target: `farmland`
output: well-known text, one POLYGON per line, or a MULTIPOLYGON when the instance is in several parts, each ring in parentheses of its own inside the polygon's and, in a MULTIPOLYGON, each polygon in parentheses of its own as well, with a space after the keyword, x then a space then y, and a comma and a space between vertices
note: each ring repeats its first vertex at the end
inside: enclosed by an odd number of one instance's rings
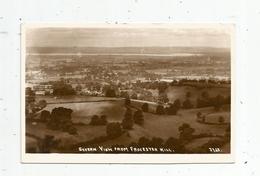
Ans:
MULTIPOLYGON (((221 111, 216 112, 216 110, 212 107, 185 109, 180 109, 176 115, 159 115, 155 113, 156 104, 149 104, 149 112, 143 112, 144 120, 144 124, 141 126, 135 124, 131 130, 117 138, 109 140, 99 143, 99 145, 111 147, 113 144, 122 145, 128 145, 132 142, 137 142, 140 137, 145 137, 149 138, 158 137, 166 140, 170 137, 179 138, 179 127, 184 123, 190 124, 195 130, 194 135, 197 135, 205 133, 215 136, 223 136, 230 120, 230 110, 229 106, 224 106, 221 111), (209 118, 208 122, 213 122, 212 124, 202 123, 198 122, 196 114, 200 112, 209 118), (227 123, 221 124, 217 124, 217 119, 221 114, 227 123)), ((72 122, 76 124, 78 135, 73 135, 60 131, 56 131, 46 128, 46 124, 39 122, 33 124, 29 122, 27 123, 26 132, 29 134, 34 134, 42 139, 46 134, 55 136, 55 139, 61 140, 59 145, 64 146, 74 145, 82 142, 91 140, 97 137, 104 136, 106 135, 106 126, 93 126, 89 125, 91 117, 94 115, 106 115, 108 122, 121 122, 126 111, 124 99, 120 98, 92 97, 76 96, 72 96, 70 97, 60 98, 48 97, 46 102, 50 103, 43 109, 51 112, 54 108, 59 107, 69 108, 73 110, 72 115, 72 122), (74 104, 73 101, 77 101, 74 104), (84 125, 78 123, 83 123, 84 125)), ((225 96, 229 96, 229 90, 224 88, 208 88, 200 89, 186 86, 184 87, 172 87, 168 88, 167 92, 170 102, 178 98, 183 100, 187 91, 191 92, 191 100, 194 104, 196 99, 201 93, 201 92, 206 90, 213 96, 220 94, 225 96)), ((219 137, 206 137, 204 138, 196 139, 187 144, 188 147, 192 148, 200 146, 210 140, 218 138, 219 137)), ((136 109, 141 108, 142 101, 131 100, 132 109, 133 113, 136 109)), ((227 146, 223 152, 229 152, 229 148, 227 146)), ((33 143, 31 139, 27 143, 33 143)), ((37 99, 41 99, 44 97, 37 97, 37 99)))

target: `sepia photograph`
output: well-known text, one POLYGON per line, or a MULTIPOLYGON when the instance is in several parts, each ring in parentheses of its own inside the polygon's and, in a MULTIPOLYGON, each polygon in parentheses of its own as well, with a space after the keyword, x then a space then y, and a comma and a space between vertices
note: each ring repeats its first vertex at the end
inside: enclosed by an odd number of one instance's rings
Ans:
POLYGON ((233 24, 194 24, 144 24, 62 25, 22 25, 22 32, 22 135, 22 153, 33 158, 37 154, 45 155, 52 154, 77 154, 73 157, 90 154, 94 157, 98 154, 108 155, 112 157, 116 154, 124 154, 145 157, 144 153, 151 156, 169 157, 169 161, 176 156, 195 154, 199 154, 198 161, 203 162, 203 157, 209 154, 212 158, 225 155, 230 156, 232 152, 233 130, 233 103, 234 96, 232 66, 234 61, 233 24))

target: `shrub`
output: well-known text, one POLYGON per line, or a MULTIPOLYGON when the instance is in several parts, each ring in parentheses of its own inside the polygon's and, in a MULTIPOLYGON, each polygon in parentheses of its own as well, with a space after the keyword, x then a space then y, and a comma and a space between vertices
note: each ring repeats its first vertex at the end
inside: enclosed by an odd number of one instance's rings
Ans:
POLYGON ((134 114, 133 118, 134 122, 135 123, 139 125, 143 125, 144 121, 143 114, 141 110, 137 110, 134 114))
POLYGON ((143 113, 144 112, 148 112, 148 103, 144 103, 142 106, 143 113))
POLYGON ((106 115, 101 115, 103 116, 99 117, 96 115, 94 115, 91 119, 90 123, 88 124, 93 125, 97 125, 95 126, 102 125, 106 125, 107 123, 107 119, 106 115))

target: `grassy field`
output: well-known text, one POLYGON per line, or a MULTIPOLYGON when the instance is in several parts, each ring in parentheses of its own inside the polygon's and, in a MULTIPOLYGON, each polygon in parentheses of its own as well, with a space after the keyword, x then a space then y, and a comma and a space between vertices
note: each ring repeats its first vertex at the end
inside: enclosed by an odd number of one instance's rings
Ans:
MULTIPOLYGON (((118 138, 105 142, 99 145, 109 146, 116 144, 120 144, 127 145, 132 142, 136 142, 139 138, 144 136, 150 138, 155 137, 159 137, 165 140, 170 137, 179 138, 179 133, 178 128, 184 123, 190 124, 195 130, 195 134, 206 133, 210 133, 214 135, 224 135, 226 129, 228 124, 224 124, 220 125, 216 124, 205 124, 197 122, 196 112, 202 112, 202 114, 206 114, 212 118, 218 117, 221 114, 225 114, 225 122, 228 122, 230 118, 230 112, 228 108, 216 113, 213 107, 208 107, 206 108, 183 110, 182 108, 177 115, 159 115, 152 113, 144 113, 144 124, 142 127, 138 125, 134 125, 133 129, 128 132, 128 135, 124 134, 118 138)), ((99 102, 70 103, 60 104, 48 104, 45 110, 51 110, 56 107, 64 107, 73 109, 72 118, 72 122, 82 122, 86 124, 90 123, 90 118, 94 115, 107 115, 108 122, 112 122, 116 121, 121 122, 124 117, 125 109, 124 104, 124 100, 118 99, 118 100, 99 102)), ((106 126, 76 125, 79 135, 71 135, 65 132, 49 130, 44 123, 36 123, 38 124, 27 123, 26 130, 27 133, 36 135, 42 138, 47 134, 55 136, 56 139, 61 139, 61 145, 70 145, 90 140, 97 137, 106 135, 106 126)), ((192 141, 191 147, 201 145, 209 140, 209 137, 204 139, 192 141)), ((133 103, 131 103, 139 108, 143 103, 133 103)), ((134 113, 136 109, 132 109, 134 113)))

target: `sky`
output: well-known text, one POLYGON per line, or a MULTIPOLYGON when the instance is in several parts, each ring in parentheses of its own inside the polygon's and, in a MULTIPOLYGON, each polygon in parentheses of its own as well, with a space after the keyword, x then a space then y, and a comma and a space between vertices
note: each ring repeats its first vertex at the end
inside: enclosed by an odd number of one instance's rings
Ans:
POLYGON ((86 28, 64 27, 54 27, 28 28, 26 31, 26 46, 29 47, 149 47, 153 46, 162 47, 207 47, 230 48, 230 38, 229 29, 221 27, 222 28, 212 27, 208 28, 188 27, 171 27, 144 27, 143 28, 137 27, 90 27, 86 28))

